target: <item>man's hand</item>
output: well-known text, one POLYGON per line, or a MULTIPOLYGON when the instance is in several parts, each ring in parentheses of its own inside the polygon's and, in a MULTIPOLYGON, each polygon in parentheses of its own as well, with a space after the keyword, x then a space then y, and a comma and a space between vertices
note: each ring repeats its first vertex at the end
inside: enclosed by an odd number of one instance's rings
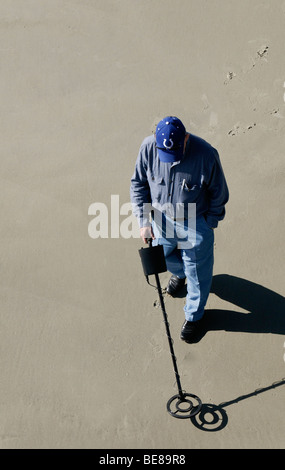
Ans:
POLYGON ((144 227, 140 228, 140 235, 145 244, 147 244, 147 240, 150 238, 154 240, 155 238, 153 231, 151 226, 147 227, 144 227))

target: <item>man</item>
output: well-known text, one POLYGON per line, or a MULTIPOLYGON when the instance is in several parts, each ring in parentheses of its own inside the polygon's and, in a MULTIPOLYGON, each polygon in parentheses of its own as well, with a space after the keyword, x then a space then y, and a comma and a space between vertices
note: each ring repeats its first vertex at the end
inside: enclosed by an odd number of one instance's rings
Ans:
POLYGON ((177 117, 168 116, 158 123, 155 134, 146 138, 141 145, 131 183, 131 199, 135 214, 139 220, 141 237, 146 244, 149 237, 154 240, 153 244, 163 245, 167 268, 172 274, 166 290, 174 298, 187 281, 187 295, 184 309, 185 318, 180 335, 181 339, 189 343, 195 342, 200 329, 205 307, 209 294, 212 280, 214 256, 213 257, 214 230, 225 215, 225 206, 229 197, 229 192, 217 150, 204 140, 186 131, 185 126, 177 117), (152 223, 149 219, 150 204, 152 211, 152 223), (196 210, 196 218, 193 214, 193 204, 196 210))

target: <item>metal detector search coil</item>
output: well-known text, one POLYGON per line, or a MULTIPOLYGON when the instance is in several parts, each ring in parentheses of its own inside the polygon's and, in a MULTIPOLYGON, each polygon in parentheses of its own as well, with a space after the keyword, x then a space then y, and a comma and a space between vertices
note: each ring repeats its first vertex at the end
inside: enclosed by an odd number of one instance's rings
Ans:
POLYGON ((167 403, 167 411, 173 416, 181 419, 190 418, 196 415, 202 409, 202 403, 199 397, 185 392, 182 388, 175 355, 166 311, 159 278, 158 274, 167 271, 163 248, 164 247, 160 245, 153 247, 151 238, 148 241, 149 247, 139 250, 144 273, 148 283, 148 276, 153 275, 155 276, 157 288, 159 295, 160 303, 163 315, 171 355, 178 389, 178 394, 170 398, 167 403))

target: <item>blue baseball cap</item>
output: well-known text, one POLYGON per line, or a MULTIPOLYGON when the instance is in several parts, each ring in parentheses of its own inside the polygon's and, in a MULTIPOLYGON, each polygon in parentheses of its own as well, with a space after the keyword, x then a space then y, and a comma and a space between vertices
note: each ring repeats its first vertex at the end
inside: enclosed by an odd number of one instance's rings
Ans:
POLYGON ((183 158, 184 142, 185 138, 186 130, 183 124, 177 117, 170 116, 166 117, 159 122, 156 128, 156 147, 158 151, 159 159, 163 162, 174 162, 179 161, 183 158))

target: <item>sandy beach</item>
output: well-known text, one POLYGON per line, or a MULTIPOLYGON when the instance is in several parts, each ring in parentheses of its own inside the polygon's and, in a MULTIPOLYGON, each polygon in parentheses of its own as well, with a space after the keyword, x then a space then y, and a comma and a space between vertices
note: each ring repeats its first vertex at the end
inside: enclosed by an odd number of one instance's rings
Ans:
MULTIPOLYGON (((284 298, 285 76, 285 0, 140 0, 0 0, 1 105, 1 222, 0 295, 0 449, 280 449, 285 447, 285 302, 284 298), (190 345, 179 339, 184 316, 185 291, 179 298, 164 297, 183 389, 202 398, 203 413, 190 420, 175 419, 166 411, 166 403, 177 390, 157 292, 145 282, 138 251, 143 245, 137 234, 125 239, 118 228, 127 216, 113 213, 113 200, 121 206, 129 203, 130 182, 141 141, 150 135, 159 119, 168 115, 179 116, 189 132, 202 137, 218 149, 230 191, 226 217, 215 231, 215 258, 213 286, 206 308, 206 328, 200 342, 190 345), (92 209, 99 202, 107 208, 108 228, 105 238, 90 237, 90 224, 95 215, 92 209)), ((171 274, 162 273, 160 279, 164 289, 171 274)))

